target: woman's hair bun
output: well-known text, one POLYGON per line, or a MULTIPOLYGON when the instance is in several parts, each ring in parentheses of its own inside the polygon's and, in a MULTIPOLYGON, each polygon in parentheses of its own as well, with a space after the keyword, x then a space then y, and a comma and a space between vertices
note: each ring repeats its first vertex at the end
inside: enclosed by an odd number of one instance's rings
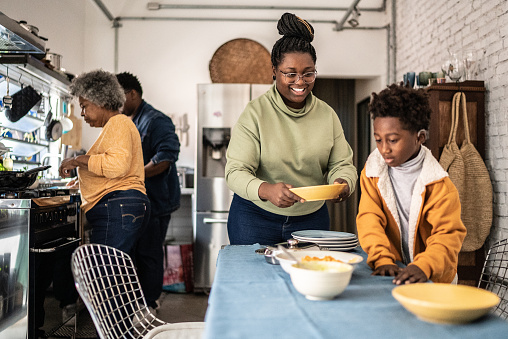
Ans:
POLYGON ((295 15, 291 13, 284 13, 278 22, 277 27, 279 34, 285 37, 297 37, 305 40, 309 42, 312 42, 314 38, 314 30, 312 26, 306 20, 302 19, 295 15))

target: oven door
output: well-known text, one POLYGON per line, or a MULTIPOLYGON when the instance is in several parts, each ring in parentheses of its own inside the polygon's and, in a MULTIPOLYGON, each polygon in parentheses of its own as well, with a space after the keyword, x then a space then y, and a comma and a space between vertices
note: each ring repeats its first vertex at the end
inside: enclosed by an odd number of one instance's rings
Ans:
POLYGON ((0 338, 19 339, 26 339, 27 333, 27 304, 28 282, 29 248, 28 225, 29 209, 5 209, 0 206, 0 338))
POLYGON ((63 251, 68 248, 72 246, 74 250, 81 240, 81 238, 71 237, 65 237, 67 238, 62 238, 52 241, 47 242, 47 243, 30 248, 30 252, 35 253, 53 253, 63 251))
POLYGON ((30 275, 29 280, 30 284, 29 295, 28 320, 28 338, 47 337, 45 336, 52 334, 47 332, 64 324, 64 318, 54 327, 54 315, 50 316, 53 320, 53 324, 50 329, 45 322, 45 318, 49 317, 45 313, 44 305, 47 300, 56 299, 61 306, 65 306, 75 303, 78 297, 71 270, 71 256, 75 249, 79 246, 81 239, 77 237, 65 236, 61 238, 43 243, 38 243, 30 248, 30 275), (52 283, 53 289, 48 290, 52 283))

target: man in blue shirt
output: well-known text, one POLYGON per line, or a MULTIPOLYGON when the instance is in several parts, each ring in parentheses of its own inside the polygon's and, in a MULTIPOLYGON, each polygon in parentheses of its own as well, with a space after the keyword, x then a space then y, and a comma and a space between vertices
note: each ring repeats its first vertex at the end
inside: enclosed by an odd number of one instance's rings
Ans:
POLYGON ((153 312, 157 307, 156 301, 162 292, 163 278, 163 258, 164 254, 163 247, 172 212, 180 207, 180 188, 176 165, 180 148, 179 138, 175 133, 175 126, 170 118, 147 103, 142 98, 142 87, 137 77, 127 72, 117 74, 117 79, 125 91, 126 101, 121 112, 130 117, 140 133, 145 167, 145 183, 147 194, 151 203, 151 212, 150 221, 146 229, 142 234, 135 253, 135 260, 141 285, 148 305, 153 312))

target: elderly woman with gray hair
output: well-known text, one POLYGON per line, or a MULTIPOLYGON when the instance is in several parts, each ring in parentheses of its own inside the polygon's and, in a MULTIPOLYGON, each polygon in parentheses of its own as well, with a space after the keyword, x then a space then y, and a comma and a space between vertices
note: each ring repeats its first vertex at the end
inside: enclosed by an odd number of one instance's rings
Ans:
POLYGON ((102 128, 100 135, 86 154, 63 160, 59 169, 62 178, 69 177, 72 169, 77 168, 80 189, 83 202, 81 207, 86 214, 87 219, 92 228, 90 242, 114 247, 130 254, 142 229, 149 220, 150 203, 147 197, 144 182, 144 166, 141 142, 139 132, 130 118, 120 113, 120 109, 125 101, 125 94, 114 74, 101 70, 95 70, 80 75, 73 80, 70 89, 72 95, 78 98, 82 117, 92 127, 102 128))

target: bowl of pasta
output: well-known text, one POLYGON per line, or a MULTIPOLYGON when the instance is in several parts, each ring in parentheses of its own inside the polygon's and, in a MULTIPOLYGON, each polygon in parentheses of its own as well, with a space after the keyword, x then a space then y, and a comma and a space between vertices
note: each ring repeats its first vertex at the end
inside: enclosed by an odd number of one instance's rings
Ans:
POLYGON ((319 262, 335 262, 349 264, 353 266, 353 269, 360 263, 364 260, 362 256, 356 254, 344 252, 337 251, 315 250, 300 250, 298 251, 291 252, 294 258, 298 260, 298 262, 296 262, 292 259, 284 252, 279 252, 275 254, 275 257, 279 262, 282 268, 289 274, 291 269, 291 266, 298 263, 319 262))

